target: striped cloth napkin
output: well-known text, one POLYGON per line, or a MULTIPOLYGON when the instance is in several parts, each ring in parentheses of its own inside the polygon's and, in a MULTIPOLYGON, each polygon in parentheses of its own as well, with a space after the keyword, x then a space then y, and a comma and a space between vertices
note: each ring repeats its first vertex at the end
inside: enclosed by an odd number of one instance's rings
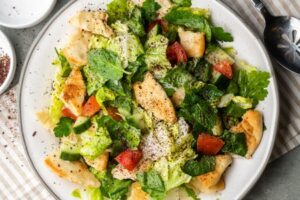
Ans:
MULTIPOLYGON (((31 169, 22 146, 21 135, 18 128, 16 108, 16 87, 12 89, 0 97, 0 192, 0 199, 7 200, 27 199, 34 200, 40 200, 45 199, 50 200, 54 199, 50 194, 43 186, 40 181, 31 169)), ((276 69, 280 93, 281 109, 279 124, 278 135, 272 157, 271 159, 275 159, 291 150, 300 144, 300 76, 283 69, 274 62, 274 68, 276 69)), ((263 19, 253 6, 250 0, 223 0, 228 6, 232 7, 257 34, 262 36, 264 25, 263 19)), ((265 0, 264 2, 275 15, 291 15, 300 18, 300 0, 265 0)))

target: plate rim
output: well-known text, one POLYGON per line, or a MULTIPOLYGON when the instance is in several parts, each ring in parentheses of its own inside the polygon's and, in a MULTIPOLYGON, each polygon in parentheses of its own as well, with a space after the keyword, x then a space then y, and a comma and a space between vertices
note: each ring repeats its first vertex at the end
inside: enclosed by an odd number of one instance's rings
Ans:
MULTIPOLYGON (((265 158, 262 162, 259 169, 257 174, 252 177, 252 181, 246 187, 244 191, 237 196, 238 200, 244 198, 247 193, 251 190, 261 176, 267 166, 268 162, 273 150, 278 131, 278 123, 279 119, 280 103, 278 88, 277 80, 274 68, 269 55, 264 45, 262 40, 256 35, 254 31, 241 17, 238 13, 222 1, 215 1, 228 11, 235 16, 257 41, 265 56, 267 62, 270 67, 270 72, 272 76, 274 86, 273 90, 275 98, 273 99, 274 103, 275 111, 274 109, 275 121, 273 126, 274 128, 274 132, 272 135, 269 147, 269 151, 265 158)), ((43 185, 47 190, 56 200, 60 199, 51 188, 43 179, 37 170, 29 154, 24 135, 22 121, 21 100, 23 84, 29 61, 35 48, 40 40, 44 34, 56 19, 68 8, 77 1, 76 0, 72 0, 65 5, 56 12, 43 27, 30 47, 25 59, 21 72, 19 86, 18 84, 17 97, 18 119, 19 129, 21 133, 22 139, 22 145, 25 152, 27 158, 34 173, 39 179, 43 185)))
MULTIPOLYGON (((56 4, 57 0, 52 0, 52 2, 49 7, 48 7, 44 13, 44 14, 39 17, 38 17, 33 20, 26 23, 16 24, 6 23, 8 22, 2 21, 0 19, 0 25, 8 28, 12 28, 19 29, 28 28, 34 26, 38 24, 46 18, 51 12, 54 8, 56 4)), ((43 30, 44 29, 40 30, 43 31, 43 30)), ((48 22, 47 23, 48 25, 48 22)))

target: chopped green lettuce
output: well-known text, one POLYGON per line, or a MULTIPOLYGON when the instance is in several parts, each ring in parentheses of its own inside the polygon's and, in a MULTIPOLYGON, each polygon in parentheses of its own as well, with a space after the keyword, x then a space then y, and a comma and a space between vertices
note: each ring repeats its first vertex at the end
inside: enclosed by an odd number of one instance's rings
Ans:
POLYGON ((225 130, 222 136, 221 137, 224 141, 225 143, 221 151, 224 152, 228 152, 236 154, 241 156, 245 156, 247 152, 247 150, 246 137, 244 133, 232 133, 226 130, 225 130))
POLYGON ((247 110, 241 107, 238 103, 232 102, 224 109, 224 114, 228 116, 239 118, 243 116, 243 115, 247 110))
POLYGON ((211 74, 211 65, 203 59, 194 58, 194 59, 187 62, 189 63, 185 66, 188 71, 198 80, 203 82, 207 82, 210 80, 211 74))
POLYGON ((88 64, 87 68, 91 68, 89 69, 95 74, 99 74, 99 76, 104 77, 101 79, 108 80, 120 80, 123 76, 124 70, 122 66, 121 60, 119 59, 118 55, 111 51, 101 48, 103 49, 94 49, 89 51, 88 54, 88 64))
POLYGON ((168 12, 164 19, 166 19, 169 23, 180 26, 184 26, 193 30, 203 32, 205 33, 206 39, 207 41, 211 41, 212 34, 211 29, 209 23, 207 19, 210 15, 209 11, 203 9, 187 7, 175 7, 169 12, 168 12))
POLYGON ((83 68, 84 76, 86 77, 87 81, 87 94, 90 95, 91 95, 100 88, 104 85, 107 80, 107 79, 102 76, 102 74, 97 72, 97 68, 95 67, 94 67, 87 66, 83 68))
POLYGON ((177 6, 190 7, 192 5, 191 0, 171 0, 172 2, 173 3, 177 5, 177 6))
POLYGON ((106 113, 106 111, 105 107, 103 103, 106 101, 111 101, 115 100, 116 96, 114 92, 111 90, 105 87, 101 87, 97 92, 96 95, 96 99, 99 104, 105 113, 106 113))
POLYGON ((98 49, 107 48, 108 42, 109 41, 108 38, 104 37, 100 35, 92 35, 89 42, 88 49, 98 49))
POLYGON ((145 0, 142 5, 142 8, 145 19, 149 22, 152 22, 156 17, 156 12, 162 7, 154 0, 145 0))
POLYGON ((58 52, 57 48, 56 50, 55 48, 56 53, 58 57, 58 59, 52 64, 58 65, 60 68, 60 72, 59 72, 62 77, 68 77, 72 69, 70 64, 67 60, 65 56, 64 56, 62 52, 58 52))
POLYGON ((142 190, 149 194, 151 198, 158 200, 162 200, 165 199, 166 193, 165 186, 161 176, 160 177, 159 173, 153 170, 151 170, 147 172, 142 172, 137 174, 137 179, 141 185, 142 190))
POLYGON ((127 18, 129 10, 127 0, 114 0, 107 4, 107 10, 109 17, 109 22, 112 23, 113 23, 118 20, 123 20, 127 18))
POLYGON ((119 180, 112 177, 111 172, 112 167, 110 167, 107 171, 105 175, 101 179, 101 184, 100 189, 104 197, 106 197, 112 200, 114 200, 127 199, 125 198, 128 192, 130 186, 132 182, 131 180, 119 180))
POLYGON ((241 108, 245 109, 249 109, 253 107, 253 103, 252 99, 247 98, 240 96, 236 96, 232 98, 232 101, 240 106, 241 108))
POLYGON ((143 37, 146 33, 144 27, 144 22, 141 9, 137 7, 135 7, 132 11, 130 15, 129 20, 128 19, 127 24, 130 30, 136 35, 140 37, 143 37))
POLYGON ((161 35, 156 35, 152 37, 151 37, 146 41, 145 48, 146 49, 145 56, 145 62, 147 66, 150 71, 154 71, 158 70, 159 71, 159 75, 163 77, 165 74, 166 70, 171 68, 171 65, 166 55, 166 51, 168 44, 168 39, 165 37, 161 35))
POLYGON ((220 100, 224 93, 220 90, 214 85, 210 84, 208 84, 201 88, 200 93, 199 93, 202 98, 210 103, 215 106, 216 105, 218 104, 220 100))
POLYGON ((80 150, 80 154, 91 159, 94 159, 104 152, 112 143, 112 139, 111 139, 109 134, 106 128, 102 127, 99 127, 96 131, 90 130, 88 130, 82 133, 80 136, 82 144, 82 146, 80 150))
POLYGON ((189 175, 194 177, 197 176, 213 171, 215 168, 215 157, 211 156, 204 156, 198 161, 194 160, 190 160, 186 162, 182 169, 186 174, 190 174, 189 175))
POLYGON ((76 189, 72 192, 72 196, 81 200, 104 200, 104 199, 99 188, 87 187, 83 189, 76 189))

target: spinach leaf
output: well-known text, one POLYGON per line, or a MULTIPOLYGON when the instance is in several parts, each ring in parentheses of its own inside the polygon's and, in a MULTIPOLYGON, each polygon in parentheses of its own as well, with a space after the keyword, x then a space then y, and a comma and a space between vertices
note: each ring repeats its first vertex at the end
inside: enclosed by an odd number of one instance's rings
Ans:
POLYGON ((165 187, 163 181, 161 177, 156 171, 152 170, 151 171, 139 173, 137 175, 137 179, 140 183, 143 191, 144 191, 150 195, 153 199, 162 200, 165 198, 166 194, 165 187))
POLYGON ((244 97, 252 98, 256 101, 264 100, 268 93, 267 86, 268 88, 270 75, 268 72, 259 71, 255 70, 249 71, 244 70, 240 70, 238 78, 237 83, 239 86, 239 94, 244 97))
POLYGON ((201 10, 193 8, 187 7, 175 7, 169 12, 167 14, 164 18, 166 20, 170 23, 173 24, 186 27, 196 31, 204 32, 206 36, 206 41, 211 41, 212 32, 208 21, 207 20, 205 15, 206 13, 201 10))
POLYGON ((126 19, 129 11, 128 7, 127 0, 114 0, 107 5, 107 10, 109 17, 109 22, 112 23, 113 23, 118 20, 122 20, 126 19))
POLYGON ((223 31, 225 30, 221 27, 211 27, 213 37, 217 40, 220 41, 232 42, 233 41, 233 37, 230 33, 223 31))
POLYGON ((113 178, 113 177, 111 174, 111 169, 108 169, 105 176, 101 178, 101 184, 100 189, 102 193, 105 197, 109 198, 112 200, 116 200, 125 199, 126 195, 128 192, 129 186, 131 185, 132 181, 130 180, 121 180, 113 178))
POLYGON ((213 171, 215 168, 215 157, 211 156, 204 156, 198 161, 194 160, 190 160, 186 162, 182 169, 185 173, 191 176, 197 176, 213 171))
POLYGON ((224 152, 228 152, 236 154, 243 156, 245 156, 247 152, 247 150, 246 137, 244 133, 232 133, 226 130, 225 130, 222 136, 221 137, 225 142, 225 143, 221 151, 224 152))
POLYGON ((162 7, 156 2, 154 1, 156 0, 145 0, 143 4, 142 3, 142 8, 144 16, 148 22, 152 22, 156 17, 156 12, 162 7))
POLYGON ((118 56, 114 52, 104 49, 94 49, 88 52, 88 64, 87 68, 91 68, 90 69, 93 73, 97 74, 107 80, 120 80, 123 76, 124 71, 122 65, 121 61, 118 56))
POLYGON ((56 137, 62 137, 70 135, 71 131, 72 133, 72 128, 73 120, 69 118, 65 117, 62 117, 59 122, 54 129, 55 130, 53 130, 56 137))

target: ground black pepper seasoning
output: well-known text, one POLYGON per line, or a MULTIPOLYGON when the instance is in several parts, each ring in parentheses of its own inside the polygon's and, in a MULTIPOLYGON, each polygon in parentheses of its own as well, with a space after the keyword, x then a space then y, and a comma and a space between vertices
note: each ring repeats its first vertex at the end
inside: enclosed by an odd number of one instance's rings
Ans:
POLYGON ((10 66, 10 57, 7 55, 2 55, 4 56, 0 56, 0 87, 3 84, 8 74, 10 66))

